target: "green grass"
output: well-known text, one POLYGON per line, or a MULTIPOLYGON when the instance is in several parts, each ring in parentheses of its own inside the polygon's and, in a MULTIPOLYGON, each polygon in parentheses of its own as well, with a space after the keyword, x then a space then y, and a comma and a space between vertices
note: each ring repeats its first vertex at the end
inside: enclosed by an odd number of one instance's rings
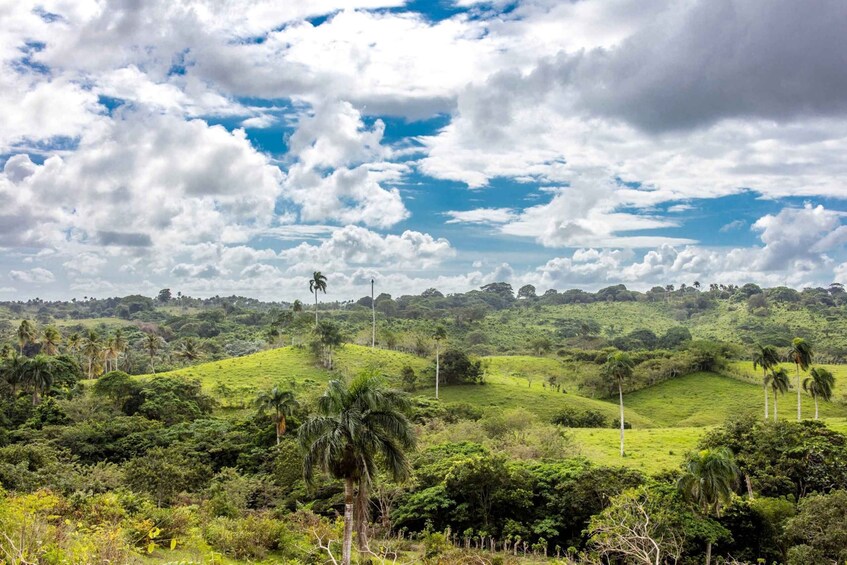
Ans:
MULTIPOLYGON (((835 385, 833 393, 833 401, 840 403, 847 403, 847 365, 815 364, 814 366, 826 368, 835 376, 835 385)), ((751 361, 738 361, 730 364, 730 369, 732 376, 753 383, 761 383, 762 379, 762 373, 761 369, 754 370, 751 361)), ((794 363, 782 363, 781 366, 785 368, 789 375, 792 385, 796 384, 796 369, 794 363)), ((801 371, 801 382, 809 374, 801 371)))
POLYGON ((487 379, 498 377, 512 377, 518 381, 522 381, 525 386, 529 381, 538 386, 547 382, 548 377, 553 376, 569 391, 576 391, 580 378, 575 369, 566 367, 561 361, 548 357, 518 356, 491 356, 483 358, 483 365, 487 379))
POLYGON ((688 453, 696 448, 696 444, 709 428, 697 427, 678 427, 674 428, 634 429, 625 430, 625 457, 621 458, 619 451, 619 430, 605 428, 587 429, 571 429, 572 433, 581 455, 599 465, 624 466, 640 470, 650 474, 679 467, 688 453))
MULTIPOLYGON (((626 395, 623 403, 638 413, 648 415, 659 427, 682 426, 708 426, 722 423, 730 416, 746 413, 763 414, 764 406, 764 393, 761 386, 736 379, 711 373, 696 373, 667 381, 658 385, 626 395)), ((796 419, 796 395, 791 391, 779 398, 779 419, 796 419)), ((822 403, 820 407, 821 417, 847 417, 847 409, 840 405, 822 403)), ((814 410, 811 398, 804 395, 802 403, 803 414, 811 416, 814 410)), ((771 416, 773 408, 773 398, 771 394, 771 416)))

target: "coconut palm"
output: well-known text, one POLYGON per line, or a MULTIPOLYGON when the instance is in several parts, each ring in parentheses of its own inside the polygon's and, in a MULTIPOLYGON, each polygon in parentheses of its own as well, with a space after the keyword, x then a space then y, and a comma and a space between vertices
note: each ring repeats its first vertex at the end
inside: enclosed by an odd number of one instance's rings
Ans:
POLYGON ((16 334, 19 346, 19 353, 23 356, 23 349, 27 344, 34 343, 37 337, 36 327, 28 320, 24 319, 18 327, 16 334))
POLYGON ((162 341, 160 337, 154 333, 147 333, 144 339, 143 346, 144 350, 148 353, 150 360, 150 369, 152 374, 155 375, 154 359, 156 354, 161 347, 162 341))
POLYGON ((78 353, 81 348, 82 344, 82 339, 79 333, 73 331, 67 338, 65 342, 68 350, 79 362, 78 353))
POLYGON ((409 462, 405 452, 414 447, 415 441, 412 425, 405 414, 410 402, 402 392, 385 388, 383 382, 378 376, 365 374, 346 384, 338 380, 332 380, 317 403, 317 414, 310 417, 299 429, 298 439, 304 454, 304 474, 307 481, 312 483, 315 470, 321 470, 344 482, 345 502, 342 565, 349 565, 351 561, 354 506, 357 497, 355 491, 356 486, 369 486, 377 475, 378 465, 383 466, 396 482, 403 480, 409 475, 409 462))
POLYGON ((782 367, 774 367, 771 371, 767 378, 768 385, 770 383, 774 398, 774 421, 777 421, 778 417, 778 395, 786 393, 790 387, 788 372, 782 367))
POLYGON ((437 401, 439 397, 439 387, 440 365, 440 344, 442 340, 446 338, 446 331, 443 326, 438 325, 433 332, 433 338, 436 343, 436 366, 435 389, 435 397, 437 401))
POLYGON ((310 292, 314 293, 315 299, 315 323, 316 329, 318 322, 318 292, 320 291, 326 294, 327 281, 326 277, 322 275, 319 271, 313 272, 313 277, 309 281, 309 286, 310 292))
POLYGON ((278 446, 282 437, 286 431, 287 418, 291 417, 294 411, 299 405, 292 392, 280 390, 276 385, 270 391, 262 393, 257 397, 256 404, 259 410, 269 410, 274 412, 274 419, 276 434, 276 442, 278 446))
POLYGON ((760 367, 763 369, 763 385, 765 402, 764 407, 764 415, 766 421, 769 417, 768 394, 768 371, 779 364, 779 354, 775 347, 768 345, 763 346, 759 345, 753 353, 753 364, 754 370, 760 367))
POLYGON ((815 407, 815 420, 819 419, 818 402, 819 398, 825 401, 831 400, 834 384, 834 377, 832 373, 826 369, 821 367, 815 367, 810 370, 809 376, 804 379, 803 384, 803 389, 813 396, 815 407))
POLYGON ((635 364, 627 353, 619 352, 608 354, 607 360, 603 368, 604 374, 612 379, 617 386, 619 396, 620 418, 620 456, 624 457, 624 409, 622 389, 625 382, 631 378, 635 364))
MULTIPOLYGON (((703 515, 720 517, 721 506, 730 500, 734 491, 737 487, 739 472, 731 451, 722 447, 714 449, 709 449, 690 455, 683 468, 683 474, 679 479, 677 484, 684 497, 696 506, 703 515)), ((709 565, 711 560, 712 540, 708 539, 707 544, 705 564, 709 565)))
POLYGON ((17 397, 18 388, 25 380, 25 373, 27 358, 14 352, 11 356, 4 358, 0 366, 0 375, 5 383, 9 386, 11 393, 13 399, 17 397))
POLYGON ((797 420, 801 421, 801 393, 800 370, 807 371, 812 361, 813 352, 810 344, 803 339, 798 337, 793 339, 791 348, 789 352, 789 359, 795 364, 796 370, 797 406, 797 420))
POLYGON ((48 355, 57 355, 62 338, 62 337, 59 331, 53 326, 47 326, 44 330, 42 336, 42 344, 44 352, 48 355))
POLYGON ((114 369, 117 370, 119 369, 120 356, 126 352, 128 345, 128 343, 123 333, 122 329, 118 328, 115 332, 114 336, 115 358, 115 364, 114 369))
POLYGON ((184 339, 175 353, 176 357, 187 363, 199 360, 203 355, 197 341, 194 338, 188 337, 184 339))
POLYGON ((90 329, 83 340, 82 345, 82 350, 87 359, 88 365, 87 375, 89 379, 93 378, 93 371, 96 366, 95 362, 99 360, 101 353, 101 342, 100 337, 94 329, 90 329))
POLYGON ((39 395, 47 392, 53 384, 55 367, 51 358, 43 354, 39 354, 25 362, 22 375, 22 382, 32 389, 32 404, 35 405, 39 403, 39 395))

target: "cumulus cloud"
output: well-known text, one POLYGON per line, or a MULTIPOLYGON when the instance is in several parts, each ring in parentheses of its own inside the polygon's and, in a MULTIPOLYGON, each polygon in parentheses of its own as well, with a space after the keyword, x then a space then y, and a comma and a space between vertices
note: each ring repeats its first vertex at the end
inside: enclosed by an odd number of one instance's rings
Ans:
POLYGON ((32 269, 23 271, 17 270, 13 270, 9 272, 9 276, 12 280, 32 284, 41 284, 55 282, 55 275, 50 271, 41 267, 37 267, 32 269))
POLYGON ((479 208, 465 211, 448 211, 444 213, 451 218, 446 223, 464 223, 487 224, 502 224, 513 220, 517 217, 514 210, 510 208, 479 208))

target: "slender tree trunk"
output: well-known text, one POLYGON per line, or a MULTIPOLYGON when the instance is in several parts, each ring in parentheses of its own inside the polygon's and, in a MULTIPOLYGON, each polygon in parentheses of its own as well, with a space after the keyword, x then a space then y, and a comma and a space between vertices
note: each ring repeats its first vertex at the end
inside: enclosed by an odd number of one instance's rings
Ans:
POLYGON ((763 388, 764 388, 764 399, 765 397, 764 412, 765 420, 767 420, 769 416, 769 401, 767 388, 767 384, 765 384, 763 388))
POLYGON ((818 403, 817 394, 813 394, 814 401, 815 407, 815 414, 814 419, 817 420, 819 419, 818 403))
POLYGON ((800 378, 799 365, 796 365, 797 381, 797 422, 801 421, 802 417, 801 416, 801 389, 800 378))
POLYGON ((439 347, 439 343, 437 340, 436 345, 436 368, 435 391, 435 397, 437 401, 439 397, 439 379, 440 365, 439 352, 440 354, 439 347))
POLYGON ((317 290, 315 290, 315 325, 316 329, 318 325, 318 301, 317 290))
POLYGON ((362 481, 360 481, 358 487, 355 499, 356 500, 354 510, 356 539, 358 548, 360 552, 366 551, 368 547, 368 537, 367 533, 369 520, 369 498, 367 485, 362 481))
POLYGON ((620 456, 624 458, 624 408, 622 392, 622 385, 619 381, 618 385, 619 391, 620 413, 620 456))
POLYGON ((342 553, 342 560, 341 565, 350 565, 351 561, 352 545, 353 516, 354 498, 354 486, 352 477, 345 479, 345 502, 344 523, 342 553))
POLYGON ((150 357, 150 362, 151 372, 154 376, 155 375, 154 356, 152 353, 150 357))
POLYGON ((774 406, 774 412, 773 410, 774 416, 774 422, 778 422, 778 396, 775 391, 774 406))
POLYGON ((706 555, 705 565, 710 565, 711 560, 712 548, 712 542, 710 541, 708 543, 707 541, 706 555))

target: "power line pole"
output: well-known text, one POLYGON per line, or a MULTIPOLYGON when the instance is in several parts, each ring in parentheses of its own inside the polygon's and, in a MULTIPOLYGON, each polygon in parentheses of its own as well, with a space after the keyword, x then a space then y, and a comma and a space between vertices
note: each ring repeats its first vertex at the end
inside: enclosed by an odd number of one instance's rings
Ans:
POLYGON ((372 301, 372 348, 375 347, 375 311, 374 288, 374 279, 372 279, 371 282, 372 291, 371 295, 372 301))

